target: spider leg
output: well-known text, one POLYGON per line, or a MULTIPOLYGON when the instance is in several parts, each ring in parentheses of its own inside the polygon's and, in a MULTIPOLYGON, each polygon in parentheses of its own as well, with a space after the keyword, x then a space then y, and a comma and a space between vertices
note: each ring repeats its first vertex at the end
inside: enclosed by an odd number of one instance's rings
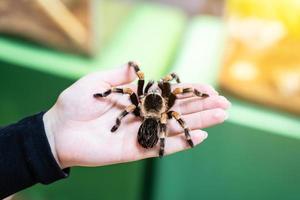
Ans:
POLYGON ((162 79, 164 83, 165 82, 169 82, 175 79, 177 83, 180 83, 181 82, 177 74, 173 73, 171 73, 169 74, 162 79))
POLYGON ((160 158, 164 155, 165 143, 166 132, 167 128, 166 123, 167 125, 167 119, 168 117, 166 113, 163 113, 161 117, 160 124, 160 134, 159 132, 160 143, 159 156, 160 158))
POLYGON ((168 105, 170 109, 173 105, 174 105, 177 98, 177 96, 175 95, 181 94, 192 93, 197 96, 200 97, 204 98, 209 97, 209 95, 205 93, 203 93, 199 91, 198 90, 191 87, 187 87, 189 88, 175 88, 169 96, 168 101, 168 105))
POLYGON ((175 73, 172 73, 168 75, 163 78, 162 79, 162 80, 158 82, 158 87, 161 89, 162 93, 162 97, 166 98, 169 97, 169 96, 171 92, 171 86, 170 82, 175 79, 177 83, 180 83, 180 79, 179 78, 175 73))
POLYGON ((130 61, 129 63, 128 61, 128 66, 133 67, 137 75, 139 80, 138 79, 138 84, 137 93, 139 97, 143 95, 143 90, 145 81, 144 80, 144 74, 140 69, 138 64, 134 62, 130 61))
POLYGON ((130 98, 132 104, 136 106, 134 113, 136 116, 140 116, 140 113, 138 105, 139 105, 139 101, 137 95, 133 91, 131 88, 118 88, 112 87, 114 88, 109 89, 102 93, 98 93, 94 94, 95 99, 96 98, 100 98, 105 97, 111 94, 111 93, 115 93, 128 94, 130 98))
POLYGON ((138 106, 139 102, 137 96, 131 88, 121 88, 111 87, 113 88, 109 89, 102 93, 98 93, 94 94, 94 97, 97 98, 102 97, 106 97, 113 93, 115 93, 128 94, 130 97, 131 102, 135 105, 138 106))
POLYGON ((136 106, 132 104, 128 106, 127 106, 124 111, 122 111, 118 117, 117 117, 115 125, 111 128, 111 132, 115 132, 119 127, 121 123, 121 121, 124 117, 130 113, 135 111, 136 107, 136 106))
POLYGON ((178 112, 172 111, 170 111, 167 113, 169 118, 174 118, 184 130, 185 136, 188 143, 191 147, 194 147, 194 145, 190 135, 190 130, 186 125, 185 121, 183 120, 178 112))

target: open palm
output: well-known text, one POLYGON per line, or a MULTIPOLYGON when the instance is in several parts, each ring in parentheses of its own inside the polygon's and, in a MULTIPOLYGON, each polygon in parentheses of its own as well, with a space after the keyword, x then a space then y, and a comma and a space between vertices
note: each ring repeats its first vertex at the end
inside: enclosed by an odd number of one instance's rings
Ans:
MULTIPOLYGON (((131 113, 125 117, 117 131, 113 133, 110 131, 117 117, 130 102, 127 95, 113 94, 107 97, 101 99, 92 97, 94 93, 102 92, 114 86, 124 87, 125 85, 136 91, 136 86, 131 83, 136 77, 133 68, 124 67, 109 71, 92 73, 82 78, 64 91, 59 97, 55 105, 45 114, 44 119, 46 131, 53 134, 56 152, 60 163, 63 168, 73 166, 99 166, 116 163, 132 161, 150 157, 158 156, 158 145, 151 149, 145 149, 140 146, 137 141, 137 133, 142 120, 131 113)), ((198 84, 179 84, 182 86, 191 86, 211 96, 205 99, 188 96, 181 96, 172 109, 181 113, 183 118, 192 131, 191 132, 192 139, 195 145, 201 143, 207 136, 207 132, 199 130, 222 122, 226 119, 226 114, 225 110, 231 105, 225 98, 221 96, 210 86, 198 84)), ((165 154, 169 154, 189 148, 188 144, 183 136, 181 127, 174 120, 170 120, 167 125, 168 131, 168 136, 166 140, 165 154)))

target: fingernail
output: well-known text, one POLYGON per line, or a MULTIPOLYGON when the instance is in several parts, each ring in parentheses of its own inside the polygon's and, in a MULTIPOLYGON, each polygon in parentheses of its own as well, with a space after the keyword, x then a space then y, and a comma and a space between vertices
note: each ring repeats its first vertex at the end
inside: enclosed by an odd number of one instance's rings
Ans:
POLYGON ((231 102, 224 97, 222 98, 224 98, 227 105, 227 108, 230 108, 232 104, 231 103, 231 102))
POLYGON ((232 104, 229 100, 227 100, 228 104, 228 108, 231 108, 232 104))
POLYGON ((221 121, 228 119, 228 114, 223 110, 219 110, 215 112, 217 113, 214 114, 214 117, 218 120, 223 120, 221 121))
POLYGON ((219 104, 220 103, 221 104, 225 104, 226 109, 231 107, 231 102, 227 100, 224 96, 220 96, 219 104))
POLYGON ((208 137, 208 133, 207 132, 203 132, 203 140, 204 140, 208 137))
POLYGON ((228 113, 226 111, 225 114, 224 120, 227 120, 229 117, 228 113))

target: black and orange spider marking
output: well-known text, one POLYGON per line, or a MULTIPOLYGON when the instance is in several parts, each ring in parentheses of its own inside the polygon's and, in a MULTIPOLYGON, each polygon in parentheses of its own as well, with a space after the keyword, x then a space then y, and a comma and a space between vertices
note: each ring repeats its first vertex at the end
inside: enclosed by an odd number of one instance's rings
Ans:
POLYGON ((128 67, 133 67, 139 79, 138 81, 137 94, 131 88, 116 88, 114 87, 102 93, 93 94, 95 98, 102 98, 114 93, 128 94, 132 104, 126 107, 124 111, 117 117, 115 125, 112 127, 111 132, 115 132, 119 127, 123 118, 131 112, 142 119, 142 123, 138 131, 137 140, 140 145, 145 148, 153 148, 158 142, 160 143, 159 154, 160 158, 164 155, 165 147, 165 142, 167 135, 167 120, 174 118, 183 129, 187 142, 192 148, 194 145, 190 135, 190 130, 178 112, 170 110, 177 100, 177 94, 192 93, 196 96, 204 98, 208 97, 209 95, 190 87, 186 88, 182 88, 178 87, 172 90, 170 81, 175 80, 177 84, 181 82, 179 78, 174 72, 168 75, 158 81, 158 87, 153 88, 154 81, 149 81, 144 89, 144 74, 137 63, 133 62, 128 62, 128 67))

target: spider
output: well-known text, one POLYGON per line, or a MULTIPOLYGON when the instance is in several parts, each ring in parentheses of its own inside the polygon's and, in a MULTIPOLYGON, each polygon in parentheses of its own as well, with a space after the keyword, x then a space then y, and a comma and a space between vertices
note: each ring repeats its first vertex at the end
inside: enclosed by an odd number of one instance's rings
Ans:
POLYGON ((171 91, 171 81, 175 79, 177 83, 181 83, 179 77, 174 73, 167 75, 158 82, 158 88, 150 90, 150 88, 154 85, 154 81, 149 81, 144 90, 144 74, 137 63, 131 61, 127 63, 129 67, 133 67, 139 80, 138 81, 137 94, 130 88, 122 88, 114 87, 102 93, 93 94, 95 98, 102 98, 114 93, 128 94, 132 104, 127 106, 124 111, 120 113, 116 120, 115 125, 111 128, 111 132, 115 132, 119 128, 121 121, 127 114, 132 113, 136 116, 142 118, 142 123, 138 131, 137 139, 139 144, 144 148, 153 148, 160 140, 159 157, 164 156, 165 142, 165 138, 167 135, 167 120, 174 118, 179 124, 183 128, 187 142, 192 148, 194 145, 190 135, 190 130, 178 112, 170 110, 175 103, 178 94, 192 93, 199 97, 205 98, 210 95, 201 92, 191 87, 183 88, 178 87, 171 91))

